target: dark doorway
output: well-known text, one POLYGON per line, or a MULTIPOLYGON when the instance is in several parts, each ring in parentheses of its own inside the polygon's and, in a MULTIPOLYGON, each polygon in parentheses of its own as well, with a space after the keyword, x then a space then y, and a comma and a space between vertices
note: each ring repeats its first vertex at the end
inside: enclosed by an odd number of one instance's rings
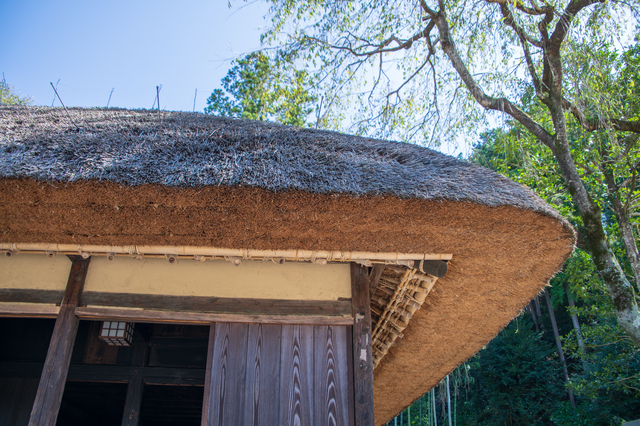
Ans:
MULTIPOLYGON (((120 425, 125 411, 129 382, 135 379, 144 381, 139 420, 140 425, 200 425, 204 385, 209 327, 165 324, 135 324, 133 343, 127 347, 109 346, 98 337, 102 321, 80 321, 57 422, 58 425, 120 425)), ((44 319, 0 318, 0 415, 0 425, 27 425, 47 352, 55 320, 44 319)))
POLYGON ((73 426, 83 426, 87 425, 102 426, 121 425, 127 388, 127 383, 74 382, 67 382, 65 388, 56 425, 73 426))
POLYGON ((140 426, 171 426, 176 425, 195 426, 200 425, 204 388, 197 386, 171 386, 147 385, 144 390, 141 413, 140 426))

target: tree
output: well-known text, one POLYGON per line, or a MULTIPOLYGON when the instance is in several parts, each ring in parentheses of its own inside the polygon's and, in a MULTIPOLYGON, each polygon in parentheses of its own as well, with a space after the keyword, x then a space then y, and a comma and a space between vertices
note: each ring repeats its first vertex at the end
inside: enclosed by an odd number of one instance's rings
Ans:
POLYGON ((549 424, 551 419, 564 392, 560 378, 560 365, 554 357, 554 348, 550 343, 544 340, 540 334, 534 332, 532 324, 525 317, 520 317, 518 321, 513 321, 484 349, 469 361, 470 368, 471 384, 461 405, 462 424, 497 425, 549 424))
MULTIPOLYGON (((606 425, 617 424, 623 419, 630 420, 640 416, 640 351, 618 325, 612 301, 607 295, 607 289, 597 273, 591 257, 584 250, 576 249, 564 266, 563 270, 552 279, 550 291, 557 317, 570 377, 569 388, 576 394, 577 411, 561 405, 552 415, 556 424, 606 425)), ((498 128, 484 134, 470 156, 472 161, 499 172, 517 181, 528 185, 549 202, 554 204, 570 220, 577 225, 580 220, 552 156, 531 138, 523 138, 523 130, 515 123, 507 123, 504 129, 498 128)), ((607 197, 603 197, 603 223, 615 254, 621 259, 622 266, 627 274, 631 274, 631 267, 624 252, 621 233, 607 197)), ((594 146, 584 145, 574 124, 570 129, 572 150, 582 165, 588 165, 587 157, 594 146)), ((587 182, 591 192, 605 191, 606 186, 596 167, 588 176, 587 182)))
MULTIPOLYGON (((479 0, 472 4, 457 0, 389 2, 385 0, 367 0, 354 2, 273 0, 274 26, 264 40, 281 43, 284 54, 293 61, 316 63, 319 79, 330 93, 348 89, 368 114, 366 120, 354 120, 358 131, 373 126, 382 136, 402 133, 404 140, 428 141, 439 128, 462 129, 465 119, 475 124, 484 116, 482 109, 510 118, 543 146, 551 156, 577 210, 581 245, 590 253, 597 271, 608 288, 619 324, 640 347, 640 317, 633 287, 608 240, 602 220, 602 191, 592 192, 570 143, 569 124, 575 122, 580 127, 584 140, 595 140, 601 148, 599 158, 604 176, 613 175, 613 185, 608 185, 606 195, 623 200, 626 193, 636 193, 635 162, 631 160, 632 180, 628 183, 615 180, 618 164, 627 162, 640 134, 640 123, 637 103, 632 88, 639 71, 635 57, 627 61, 627 71, 593 60, 592 53, 616 52, 612 47, 614 40, 628 48, 626 37, 630 19, 638 23, 638 1, 622 2, 599 0, 561 0, 554 2, 531 0, 479 0), (538 111, 536 118, 528 114, 521 102, 522 85, 534 88, 530 101, 538 111), (600 86, 597 79, 581 81, 575 79, 584 69, 603 77, 600 86), (392 72, 404 78, 395 85, 392 72), (626 83, 620 86, 606 86, 609 82, 626 83), (442 95, 451 97, 448 108, 446 102, 442 95)), ((631 262, 638 258, 636 237, 624 239, 624 250, 631 262)), ((622 227, 632 199, 627 197, 618 220, 622 227)), ((633 269, 636 284, 640 290, 640 262, 633 269)))
POLYGON ((208 99, 205 113, 240 118, 259 120, 274 120, 280 123, 302 127, 306 125, 307 118, 313 110, 313 104, 316 99, 308 90, 310 83, 308 73, 302 70, 295 70, 288 74, 279 69, 278 61, 273 61, 265 54, 261 52, 255 52, 235 61, 233 66, 222 80, 223 89, 215 89, 208 99))
POLYGON ((25 97, 18 95, 13 87, 6 83, 4 77, 0 83, 0 105, 30 105, 32 101, 29 97, 25 97))

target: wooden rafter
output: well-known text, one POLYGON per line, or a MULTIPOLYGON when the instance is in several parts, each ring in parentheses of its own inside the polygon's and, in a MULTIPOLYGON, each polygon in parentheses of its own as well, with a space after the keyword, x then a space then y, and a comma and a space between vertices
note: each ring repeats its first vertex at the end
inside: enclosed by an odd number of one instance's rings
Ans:
POLYGON ((371 309, 374 319, 374 326, 372 334, 373 363, 374 369, 397 340, 403 337, 402 331, 407 327, 412 316, 421 307, 427 296, 437 281, 437 277, 422 273, 416 269, 392 267, 394 268, 386 268, 380 277, 378 285, 371 298, 371 309))

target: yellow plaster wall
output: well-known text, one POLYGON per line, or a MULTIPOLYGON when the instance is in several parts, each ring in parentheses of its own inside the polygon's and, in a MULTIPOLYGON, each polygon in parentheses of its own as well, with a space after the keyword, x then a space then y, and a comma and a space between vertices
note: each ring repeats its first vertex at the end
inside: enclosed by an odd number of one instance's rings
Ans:
POLYGON ((145 259, 140 261, 129 258, 117 258, 111 261, 103 257, 93 257, 91 262, 83 291, 185 296, 209 296, 233 298, 252 298, 302 300, 334 300, 351 297, 350 270, 349 264, 336 264, 320 265, 298 262, 289 262, 281 265, 270 262, 244 260, 239 267, 223 260, 200 262, 182 259, 173 264, 164 259, 145 259))
POLYGON ((49 258, 41 254, 19 254, 8 258, 3 255, 0 258, 0 288, 9 289, 27 289, 50 290, 65 290, 71 266, 71 261, 65 256, 56 256, 53 258, 49 258))

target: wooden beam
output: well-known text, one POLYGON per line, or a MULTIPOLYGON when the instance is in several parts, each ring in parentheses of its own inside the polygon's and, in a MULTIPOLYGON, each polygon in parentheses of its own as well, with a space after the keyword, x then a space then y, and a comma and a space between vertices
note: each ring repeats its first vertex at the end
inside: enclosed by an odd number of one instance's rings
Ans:
POLYGON ((27 289, 18 288, 2 288, 0 291, 0 302, 9 303, 38 303, 59 305, 64 295, 64 291, 60 290, 27 289))
POLYGON ((440 260, 424 260, 419 263, 419 269, 423 272, 438 278, 442 278, 446 275, 448 268, 448 262, 440 260))
POLYGON ((137 426, 139 422, 140 412, 141 405, 144 387, 144 380, 140 376, 131 380, 128 385, 122 422, 122 426, 137 426))
POLYGON ((352 262, 351 269, 353 313, 355 320, 353 328, 353 355, 355 414, 355 426, 374 425, 373 380, 373 362, 372 358, 371 323, 369 283, 369 278, 365 267, 352 262))
MULTIPOLYGON (((130 380, 128 384, 122 421, 122 426, 137 426, 139 422, 141 405, 142 401, 145 383, 143 377, 135 377, 130 380)), ((134 329, 133 342, 133 352, 131 365, 135 367, 146 367, 149 351, 149 342, 142 335, 139 329, 134 329)))
POLYGON ((204 325, 213 322, 242 323, 318 325, 352 325, 354 321, 353 317, 331 316, 273 315, 228 314, 224 313, 192 312, 177 312, 156 310, 117 308, 87 307, 79 307, 75 309, 76 316, 83 319, 96 320, 112 320, 133 321, 153 323, 196 324, 204 325))
POLYGON ((87 292, 82 295, 80 306, 96 306, 130 308, 138 308, 154 310, 178 311, 191 311, 215 313, 263 315, 301 315, 324 316, 347 316, 351 314, 351 303, 350 299, 326 300, 293 300, 271 299, 231 298, 193 296, 180 296, 144 294, 94 292, 87 292))
POLYGON ((89 265, 90 258, 84 259, 78 256, 70 256, 72 264, 65 292, 62 301, 60 311, 55 324, 51 340, 45 361, 29 422, 29 426, 55 426, 66 380, 76 335, 79 323, 74 311, 80 299, 89 265))
POLYGON ((369 293, 371 297, 373 295, 378 285, 383 272, 386 266, 382 264, 374 264, 369 275, 369 293))
POLYGON ((209 403, 211 392, 211 384, 212 378, 211 378, 213 362, 213 356, 215 341, 215 324, 211 322, 209 333, 208 347, 207 360, 205 374, 205 383, 203 399, 203 404, 201 420, 201 426, 208 426, 210 421, 210 403, 209 403))
POLYGON ((60 310, 59 306, 44 304, 6 303, 0 303, 0 317, 16 317, 39 318, 57 318, 60 310))

